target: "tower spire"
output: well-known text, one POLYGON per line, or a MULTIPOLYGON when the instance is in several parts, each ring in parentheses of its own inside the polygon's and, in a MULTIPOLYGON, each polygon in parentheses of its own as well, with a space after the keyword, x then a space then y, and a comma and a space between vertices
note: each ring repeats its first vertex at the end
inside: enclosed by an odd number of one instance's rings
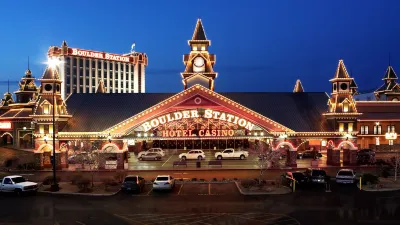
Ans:
POLYGON ((207 39, 202 22, 200 18, 198 18, 194 32, 192 38, 192 40, 196 40, 203 41, 207 40, 207 39))
POLYGON ((10 93, 9 90, 9 79, 8 81, 8 91, 6 92, 10 93))
POLYGON ((300 80, 301 79, 298 79, 295 84, 293 92, 296 93, 300 92, 304 92, 304 89, 300 80))

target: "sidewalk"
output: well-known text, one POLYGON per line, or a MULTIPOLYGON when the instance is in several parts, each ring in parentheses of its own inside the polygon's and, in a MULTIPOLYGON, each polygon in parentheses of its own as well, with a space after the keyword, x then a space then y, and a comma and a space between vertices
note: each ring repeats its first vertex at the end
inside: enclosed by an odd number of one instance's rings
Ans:
MULTIPOLYGON (((365 191, 395 191, 400 190, 400 177, 396 180, 398 181, 394 181, 394 177, 386 178, 379 177, 379 184, 363 185, 362 186, 362 190, 365 191)), ((358 189, 359 187, 359 182, 357 185, 358 189)))

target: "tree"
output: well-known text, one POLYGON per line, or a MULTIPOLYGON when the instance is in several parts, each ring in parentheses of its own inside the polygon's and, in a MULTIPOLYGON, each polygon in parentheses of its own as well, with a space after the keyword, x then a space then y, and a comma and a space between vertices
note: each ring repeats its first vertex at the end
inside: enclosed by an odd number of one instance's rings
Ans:
POLYGON ((394 167, 394 171, 395 181, 397 181, 397 175, 400 168, 400 156, 398 151, 396 151, 396 154, 394 158, 392 158, 392 162, 394 167))
POLYGON ((259 169, 259 177, 258 181, 260 185, 264 174, 267 169, 280 167, 280 162, 279 164, 280 156, 280 151, 275 151, 273 150, 271 145, 259 140, 254 144, 254 148, 253 150, 256 155, 257 155, 258 159, 256 162, 256 164, 259 169))

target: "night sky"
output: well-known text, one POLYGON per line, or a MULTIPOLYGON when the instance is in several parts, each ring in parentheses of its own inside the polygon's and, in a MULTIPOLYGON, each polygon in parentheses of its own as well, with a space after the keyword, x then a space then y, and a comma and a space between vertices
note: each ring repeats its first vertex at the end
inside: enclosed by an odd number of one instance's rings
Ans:
POLYGON ((400 71, 400 1, 337 0, 333 1, 285 1, 259 0, 235 1, 231 0, 173 1, 150 0, 140 1, 132 0, 120 1, 116 0, 22 1, 0 1, 0 68, 1 94, 7 90, 7 79, 13 81, 11 91, 15 91, 17 82, 27 69, 27 57, 31 57, 31 69, 35 77, 40 78, 45 66, 46 56, 49 46, 55 45, 60 46, 65 39, 70 47, 116 53, 129 53, 132 42, 136 42, 136 51, 148 53, 149 65, 146 72, 146 92, 178 92, 183 89, 180 74, 184 69, 182 55, 190 51, 187 40, 191 38, 198 16, 202 19, 206 34, 212 43, 209 51, 217 56, 215 71, 219 73, 216 83, 216 91, 224 92, 253 91, 271 92, 292 91, 296 80, 300 78, 306 91, 331 91, 329 80, 334 75, 339 59, 343 58, 347 69, 355 79, 361 91, 376 89, 382 84, 382 78, 389 62, 389 51, 391 56, 391 64, 396 71, 400 71))

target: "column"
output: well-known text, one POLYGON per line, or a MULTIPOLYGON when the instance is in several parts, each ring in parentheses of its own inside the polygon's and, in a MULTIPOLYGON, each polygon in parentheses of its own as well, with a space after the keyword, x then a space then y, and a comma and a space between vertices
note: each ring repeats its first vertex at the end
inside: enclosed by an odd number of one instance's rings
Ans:
POLYGON ((340 166, 340 150, 338 149, 333 149, 332 152, 332 156, 331 165, 334 166, 340 166))
POLYGON ((127 75, 126 66, 128 64, 124 63, 122 65, 123 69, 122 67, 122 72, 123 76, 122 74, 123 80, 123 89, 122 93, 126 93, 127 88, 126 85, 126 73, 127 75))
POLYGON ((286 165, 290 167, 297 167, 297 151, 295 150, 288 150, 287 152, 287 156, 286 165))
POLYGON ((95 70, 94 68, 95 74, 95 91, 97 91, 99 77, 98 76, 98 68, 97 70, 98 65, 98 61, 99 60, 95 59, 95 70))
POLYGON ((129 80, 128 85, 129 83, 128 87, 129 85, 128 89, 128 93, 131 93, 132 92, 131 87, 131 81, 132 83, 131 77, 131 73, 134 71, 131 71, 131 65, 130 63, 126 64, 128 65, 128 82, 129 80))
POLYGON ((82 68, 83 66, 83 77, 82 75, 83 79, 83 82, 82 93, 86 93, 86 84, 87 86, 86 81, 86 60, 84 57, 82 63, 83 63, 82 68))
POLYGON ((140 73, 141 77, 141 84, 138 85, 141 85, 141 93, 145 93, 145 67, 144 63, 140 64, 141 68, 142 66, 141 71, 141 75, 140 73))
POLYGON ((138 67, 140 66, 139 63, 136 63, 134 66, 134 93, 138 93, 139 87, 139 86, 138 79, 139 81, 138 74, 138 67))
POLYGON ((93 93, 93 86, 94 84, 92 82, 92 76, 93 78, 92 71, 92 60, 90 57, 89 62, 89 93, 93 93))
POLYGON ((350 163, 350 150, 348 149, 343 149, 343 165, 349 165, 350 163))
POLYGON ((77 64, 76 68, 77 72, 76 70, 76 93, 80 93, 80 58, 78 57, 77 56, 76 61, 77 61, 76 66, 77 64))
POLYGON ((117 68, 117 74, 118 78, 117 80, 118 84, 117 88, 118 86, 118 89, 117 93, 122 93, 123 86, 121 84, 122 79, 121 74, 121 63, 119 62, 118 61, 116 66, 117 68))

